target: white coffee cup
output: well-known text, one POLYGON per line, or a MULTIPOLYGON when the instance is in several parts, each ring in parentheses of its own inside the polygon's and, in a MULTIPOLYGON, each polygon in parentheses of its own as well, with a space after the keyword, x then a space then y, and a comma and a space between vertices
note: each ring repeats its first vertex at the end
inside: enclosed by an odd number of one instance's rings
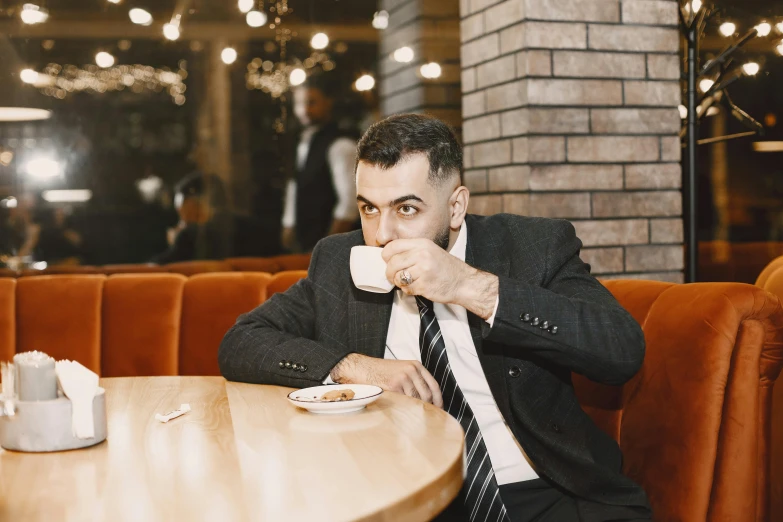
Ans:
POLYGON ((389 281, 386 277, 386 271, 387 265, 382 256, 382 248, 369 246, 356 246, 351 249, 350 266, 352 278, 355 286, 361 290, 374 293, 388 293, 394 288, 394 284, 389 281))

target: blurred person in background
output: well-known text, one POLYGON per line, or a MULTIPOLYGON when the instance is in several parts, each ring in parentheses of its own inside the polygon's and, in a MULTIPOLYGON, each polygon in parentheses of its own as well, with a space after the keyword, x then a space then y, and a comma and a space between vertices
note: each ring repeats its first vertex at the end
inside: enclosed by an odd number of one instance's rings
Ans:
POLYGON ((345 232, 358 228, 358 212, 355 200, 354 172, 356 153, 356 134, 340 128, 333 116, 336 87, 325 74, 311 76, 304 84, 294 89, 294 113, 303 127, 296 151, 295 172, 293 178, 289 180, 286 192, 283 219, 282 245, 288 251, 310 252, 319 240, 328 235, 345 232))
POLYGON ((82 250, 82 236, 73 229, 68 221, 68 209, 59 207, 52 209, 48 209, 41 212, 39 221, 40 231, 34 257, 38 260, 46 261, 49 265, 76 265, 81 264, 82 250))
POLYGON ((38 243, 41 230, 40 225, 35 222, 33 214, 35 206, 35 201, 33 196, 29 194, 24 194, 13 200, 16 206, 9 206, 3 209, 2 220, 0 224, 0 253, 9 266, 17 264, 20 259, 31 258, 38 243))
POLYGON ((179 224, 168 231, 169 248, 155 257, 151 261, 160 264, 194 260, 221 260, 229 257, 259 255, 262 249, 262 239, 255 223, 246 217, 235 215, 228 210, 225 187, 217 176, 197 171, 188 175, 175 186, 174 204, 179 216, 179 224))

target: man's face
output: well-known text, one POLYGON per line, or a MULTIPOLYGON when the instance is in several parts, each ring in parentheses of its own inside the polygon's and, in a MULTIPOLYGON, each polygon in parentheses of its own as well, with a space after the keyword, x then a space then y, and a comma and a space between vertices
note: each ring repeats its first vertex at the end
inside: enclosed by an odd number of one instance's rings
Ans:
POLYGON ((396 239, 430 239, 446 250, 449 246, 450 231, 461 227, 464 215, 455 209, 454 192, 459 185, 458 179, 447 181, 436 186, 428 182, 429 162, 425 154, 414 154, 387 170, 362 162, 358 164, 356 177, 357 189, 357 200, 361 217, 365 245, 381 247, 396 239))
POLYGON ((331 118, 333 101, 323 93, 320 89, 310 88, 300 88, 294 90, 294 111, 296 116, 302 125, 319 125, 327 123, 331 118))

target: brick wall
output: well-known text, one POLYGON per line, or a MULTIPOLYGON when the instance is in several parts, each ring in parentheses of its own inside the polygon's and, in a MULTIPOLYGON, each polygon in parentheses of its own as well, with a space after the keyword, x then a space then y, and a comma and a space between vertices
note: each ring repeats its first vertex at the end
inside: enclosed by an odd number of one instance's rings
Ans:
POLYGON ((382 115, 388 115, 405 112, 426 112, 442 119, 459 128, 462 122, 461 113, 460 67, 459 0, 382 0, 379 5, 389 13, 389 26, 380 34, 379 80, 378 84, 382 115), (436 79, 424 79, 419 71, 422 64, 436 62, 441 65, 442 75, 436 79), (414 52, 414 60, 408 63, 399 63, 392 59, 394 51, 404 46, 410 47, 414 52))
POLYGON ((667 0, 460 0, 462 56, 461 86, 466 182, 472 193, 471 211, 486 214, 501 212, 571 219, 585 245, 581 257, 593 266, 593 273, 602 278, 642 278, 681 282, 683 278, 683 236, 679 129, 680 75, 677 1, 667 0))

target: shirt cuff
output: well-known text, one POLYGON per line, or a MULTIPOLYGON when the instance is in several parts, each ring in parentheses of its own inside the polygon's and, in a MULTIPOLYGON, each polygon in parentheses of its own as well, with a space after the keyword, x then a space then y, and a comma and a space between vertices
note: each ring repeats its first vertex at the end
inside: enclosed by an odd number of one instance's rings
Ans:
POLYGON ((499 305, 499 294, 496 300, 496 301, 492 315, 485 321, 489 324, 490 328, 493 326, 495 318, 499 305))
POLYGON ((325 385, 330 385, 337 384, 331 377, 330 373, 322 382, 325 385))

